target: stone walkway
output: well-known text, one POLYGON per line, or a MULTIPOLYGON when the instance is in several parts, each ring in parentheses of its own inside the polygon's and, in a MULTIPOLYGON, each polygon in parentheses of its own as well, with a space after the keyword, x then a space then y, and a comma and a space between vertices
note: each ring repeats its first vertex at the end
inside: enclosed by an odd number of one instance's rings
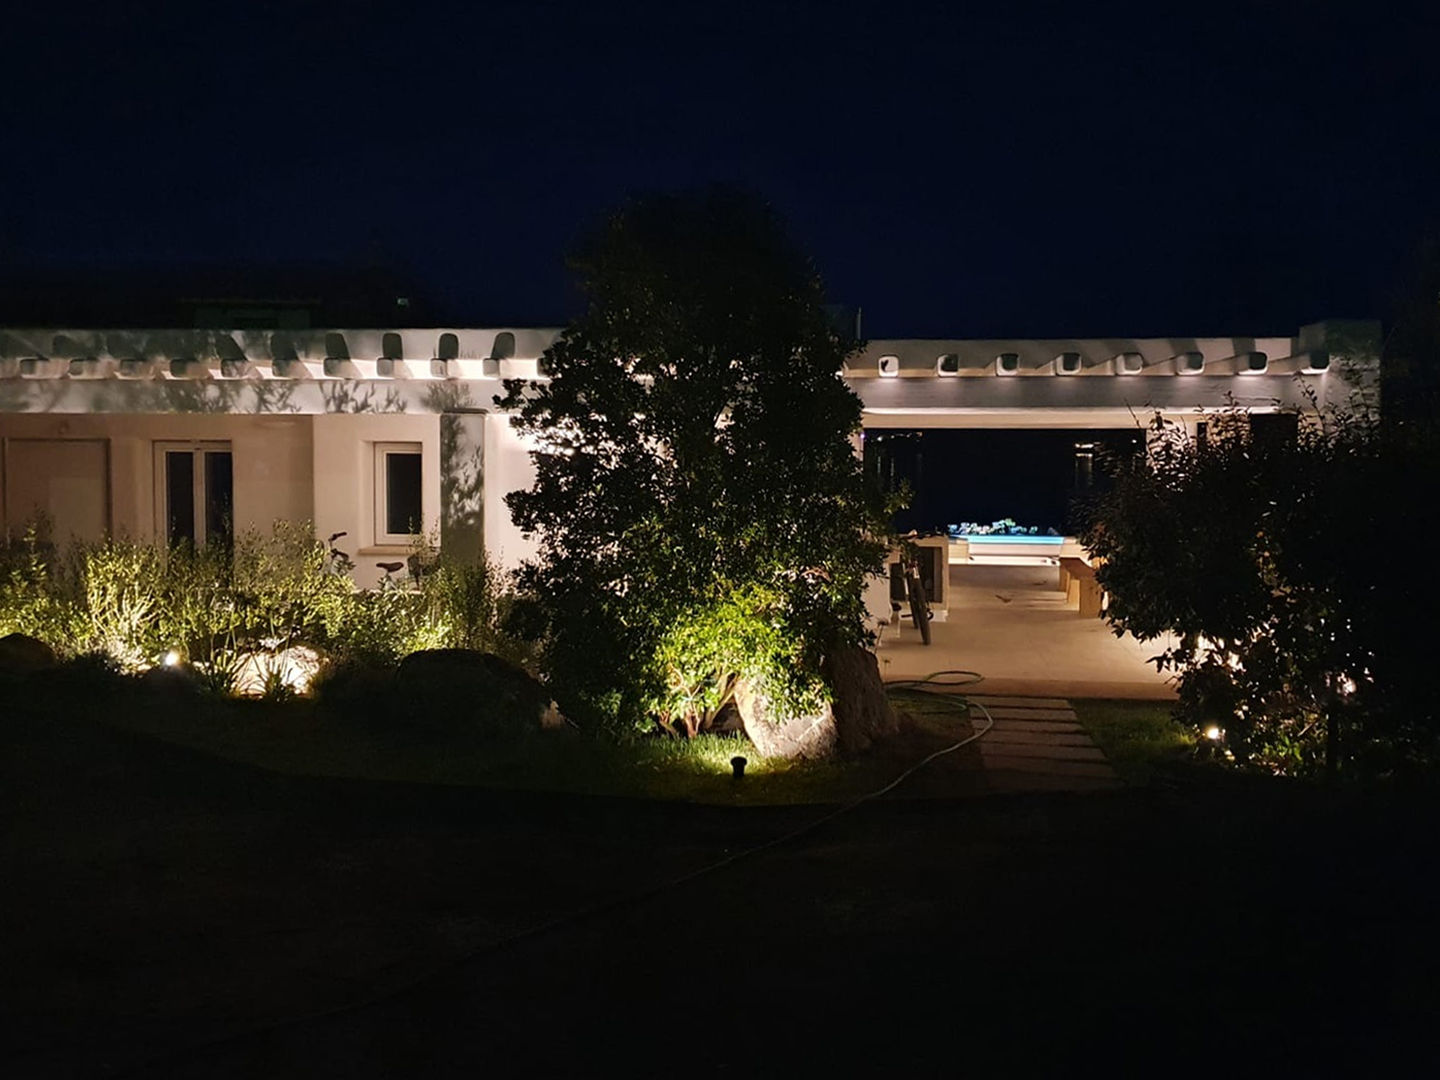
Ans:
POLYGON ((1108 761, 1081 726, 1068 701, 1060 698, 983 696, 966 695, 971 704, 971 721, 979 728, 986 720, 982 705, 994 720, 994 727, 978 741, 989 792, 1012 792, 1045 790, 1078 791, 1106 790, 1121 787, 1121 781, 1108 761))

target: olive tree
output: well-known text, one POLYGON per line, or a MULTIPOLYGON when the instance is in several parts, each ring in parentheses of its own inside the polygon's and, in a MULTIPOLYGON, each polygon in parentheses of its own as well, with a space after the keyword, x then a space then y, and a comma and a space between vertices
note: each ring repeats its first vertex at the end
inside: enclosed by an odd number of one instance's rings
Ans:
POLYGON ((538 556, 521 570, 558 698, 572 715, 642 728, 653 726, 692 735, 709 727, 743 678, 764 686, 782 712, 802 712, 828 697, 823 670, 828 653, 865 642, 861 589, 882 558, 883 513, 864 487, 863 469, 851 439, 860 427, 861 403, 840 377, 844 360, 859 346, 829 315, 816 268, 791 242, 773 209, 745 192, 714 191, 636 198, 611 215, 587 237, 571 260, 587 305, 542 358, 548 381, 509 381, 499 403, 534 444, 535 484, 506 498, 517 525, 538 538, 538 556))

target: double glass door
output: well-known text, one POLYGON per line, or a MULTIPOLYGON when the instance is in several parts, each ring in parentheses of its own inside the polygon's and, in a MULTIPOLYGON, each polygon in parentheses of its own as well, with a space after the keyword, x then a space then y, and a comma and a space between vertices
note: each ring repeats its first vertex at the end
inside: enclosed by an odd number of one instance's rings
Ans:
POLYGON ((169 546, 181 544, 193 547, 217 544, 229 547, 233 541, 233 459, 229 442, 166 442, 156 444, 156 483, 159 523, 169 546))

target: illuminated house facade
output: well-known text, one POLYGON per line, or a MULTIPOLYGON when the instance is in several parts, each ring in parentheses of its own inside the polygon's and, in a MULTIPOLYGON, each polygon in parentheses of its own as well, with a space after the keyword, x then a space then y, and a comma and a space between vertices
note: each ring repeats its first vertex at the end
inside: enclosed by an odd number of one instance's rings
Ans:
MULTIPOLYGON (((43 513, 59 537, 121 533, 138 538, 203 540, 221 529, 269 528, 275 520, 312 521, 319 536, 344 532, 362 585, 378 578, 377 563, 408 555, 417 532, 438 535, 443 545, 463 555, 483 549, 510 566, 533 550, 509 519, 502 495, 532 481, 527 448, 492 402, 503 378, 544 378, 540 357, 559 331, 530 329, 239 329, 113 330, 0 328, 0 530, 15 532, 43 513)), ((1230 401, 1257 412, 1342 402, 1378 375, 1379 325, 1335 320, 1302 327, 1294 337, 1041 340, 873 340, 844 373, 864 403, 866 428, 1005 428, 1132 429, 1155 409, 1190 427, 1230 401)))

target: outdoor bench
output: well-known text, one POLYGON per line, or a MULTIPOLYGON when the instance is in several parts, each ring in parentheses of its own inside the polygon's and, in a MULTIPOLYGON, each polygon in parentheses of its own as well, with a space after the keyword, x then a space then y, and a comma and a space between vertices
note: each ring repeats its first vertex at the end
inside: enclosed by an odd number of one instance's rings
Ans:
POLYGON ((1077 600, 1080 615, 1084 617, 1100 617, 1103 605, 1103 590, 1096 578, 1094 568, 1082 559, 1075 557, 1062 557, 1059 561, 1059 587, 1065 591, 1067 605, 1077 600))

